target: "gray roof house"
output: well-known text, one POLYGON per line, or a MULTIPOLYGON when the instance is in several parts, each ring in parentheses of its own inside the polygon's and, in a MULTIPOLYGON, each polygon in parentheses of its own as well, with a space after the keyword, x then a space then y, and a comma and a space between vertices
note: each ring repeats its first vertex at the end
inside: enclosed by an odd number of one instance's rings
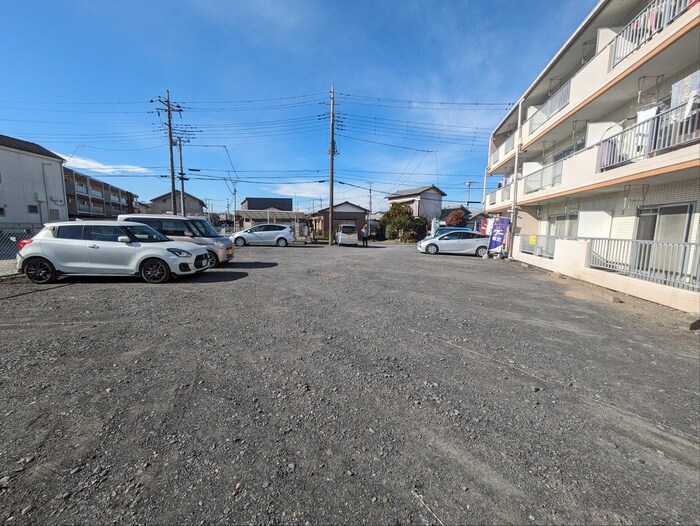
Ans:
POLYGON ((429 219, 436 218, 440 218, 442 210, 442 197, 448 195, 434 185, 420 187, 403 190, 386 196, 390 206, 396 203, 405 203, 409 205, 414 216, 419 216, 424 215, 429 219))

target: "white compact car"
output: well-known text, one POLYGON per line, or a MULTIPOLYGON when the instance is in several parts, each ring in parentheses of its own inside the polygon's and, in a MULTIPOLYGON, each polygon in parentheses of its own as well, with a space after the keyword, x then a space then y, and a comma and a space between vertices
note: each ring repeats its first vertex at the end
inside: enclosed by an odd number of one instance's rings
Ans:
POLYGON ((209 257, 206 249, 189 242, 172 241, 145 224, 117 221, 68 221, 48 224, 32 238, 20 241, 17 257, 17 269, 26 275, 29 280, 38 284, 50 283, 62 275, 141 276, 147 283, 162 283, 168 281, 171 277, 194 274, 209 268, 209 257))
POLYGON ((338 246, 345 245, 358 245, 358 238, 357 229, 356 225, 350 224, 340 224, 335 234, 335 241, 338 246))
POLYGON ((261 245, 266 244, 284 247, 296 241, 294 227, 277 224, 261 224, 236 233, 231 238, 233 242, 238 246, 251 245, 261 245))
POLYGON ((429 237, 424 239, 417 243, 417 250, 421 252, 430 254, 445 253, 475 255, 482 257, 488 252, 489 236, 480 233, 469 231, 450 231, 433 237, 429 237))

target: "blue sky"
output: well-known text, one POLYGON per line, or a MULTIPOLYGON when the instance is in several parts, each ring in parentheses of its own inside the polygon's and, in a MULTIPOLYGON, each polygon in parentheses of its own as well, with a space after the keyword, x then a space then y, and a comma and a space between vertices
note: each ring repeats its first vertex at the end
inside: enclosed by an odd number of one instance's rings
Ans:
POLYGON ((328 205, 329 90, 335 85, 336 117, 335 202, 349 201, 368 207, 369 183, 373 184, 373 211, 386 209, 385 193, 434 183, 448 194, 444 203, 455 204, 467 200, 466 182, 471 181, 470 200, 481 200, 489 133, 590 11, 596 0, 381 0, 189 0, 81 0, 4 2, 0 38, 4 51, 0 97, 0 134, 37 142, 69 159, 67 166, 133 192, 144 202, 170 191, 167 138, 163 129, 165 117, 150 100, 166 94, 184 110, 173 118, 183 139, 183 164, 189 178, 185 191, 210 202, 215 212, 233 208, 232 181, 236 181, 237 205, 245 198, 266 196, 293 197, 296 209, 307 211, 328 205))

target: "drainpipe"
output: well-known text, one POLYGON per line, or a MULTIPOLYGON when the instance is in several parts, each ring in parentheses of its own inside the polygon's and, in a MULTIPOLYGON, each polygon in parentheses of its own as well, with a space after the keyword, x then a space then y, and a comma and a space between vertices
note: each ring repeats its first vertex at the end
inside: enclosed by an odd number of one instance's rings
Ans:
POLYGON ((519 155, 521 150, 522 111, 524 98, 521 98, 518 104, 518 112, 515 143, 516 145, 516 149, 514 161, 514 169, 513 180, 511 184, 512 201, 511 210, 511 221, 510 232, 508 238, 508 254, 511 258, 513 254, 513 248, 515 229, 517 221, 518 180, 519 155))

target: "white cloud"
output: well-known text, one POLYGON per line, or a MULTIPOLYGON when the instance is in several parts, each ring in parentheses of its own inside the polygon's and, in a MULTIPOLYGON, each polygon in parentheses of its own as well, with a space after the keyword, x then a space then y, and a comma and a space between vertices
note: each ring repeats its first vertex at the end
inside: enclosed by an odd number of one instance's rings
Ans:
POLYGON ((102 174, 121 174, 125 173, 134 174, 150 174, 151 172, 148 168, 132 165, 123 164, 121 165, 108 165, 92 159, 79 157, 71 157, 67 155, 56 152, 55 153, 68 160, 65 163, 67 167, 77 170, 84 170, 102 174))

